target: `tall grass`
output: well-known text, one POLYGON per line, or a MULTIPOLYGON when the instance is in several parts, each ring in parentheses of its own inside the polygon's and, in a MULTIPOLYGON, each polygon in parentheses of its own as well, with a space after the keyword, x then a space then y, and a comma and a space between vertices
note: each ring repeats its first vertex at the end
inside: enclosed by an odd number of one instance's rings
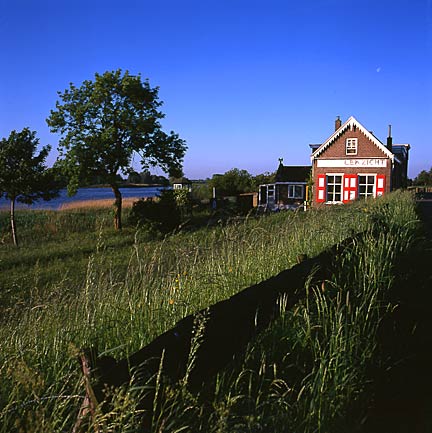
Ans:
MULTIPOLYGON (((153 431, 331 431, 336 431, 348 410, 361 402, 366 386, 366 369, 374 354, 374 335, 384 308, 383 294, 391 284, 392 266, 398 253, 409 244, 417 221, 411 197, 407 194, 397 193, 379 200, 303 213, 284 213, 261 219, 251 218, 230 224, 185 234, 179 233, 159 241, 145 241, 141 233, 126 232, 126 244, 102 224, 79 234, 82 243, 93 242, 92 250, 77 257, 79 275, 74 274, 73 254, 64 267, 51 257, 44 264, 46 270, 55 272, 57 276, 41 284, 37 277, 37 266, 23 264, 22 272, 27 275, 26 289, 13 298, 18 306, 10 305, 4 312, 0 327, 0 407, 1 431, 62 431, 73 424, 83 387, 75 358, 77 348, 96 344, 100 351, 119 357, 132 353, 172 326, 181 318, 229 296, 248 286, 292 266, 299 254, 316 255, 325 248, 356 232, 380 225, 387 228, 378 238, 371 236, 340 257, 340 273, 322 287, 310 287, 307 300, 289 312, 281 299, 282 317, 250 347, 242 360, 237 360, 232 370, 219 376, 205 398, 190 394, 185 386, 160 385, 165 405, 154 422, 153 431)), ((135 391, 133 386, 118 393, 116 409, 100 422, 110 431, 127 431, 125 425, 134 426, 135 391)), ((68 238, 63 232, 56 241, 72 246, 74 233, 72 229, 68 238)), ((37 248, 29 243, 30 254, 37 248)))

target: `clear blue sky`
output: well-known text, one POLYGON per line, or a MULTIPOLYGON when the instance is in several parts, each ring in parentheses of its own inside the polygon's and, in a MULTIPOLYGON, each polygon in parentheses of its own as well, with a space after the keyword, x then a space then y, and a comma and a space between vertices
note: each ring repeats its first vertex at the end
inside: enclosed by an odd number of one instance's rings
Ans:
POLYGON ((41 144, 50 144, 56 149, 58 137, 50 133, 45 120, 55 105, 58 91, 64 91, 72 81, 76 85, 100 72, 121 68, 149 79, 152 86, 160 86, 160 96, 166 116, 163 122, 164 129, 174 130, 189 143, 184 165, 185 176, 202 179, 237 166, 254 174, 276 170, 280 156, 286 165, 310 164, 309 143, 322 143, 332 132, 336 115, 345 120, 352 115, 384 142, 391 123, 395 143, 410 143, 412 147, 409 174, 412 178, 432 165, 432 0, 313 0, 303 2, 284 0, 86 0, 0 0, 0 137, 7 137, 11 130, 27 127, 37 131, 41 144))

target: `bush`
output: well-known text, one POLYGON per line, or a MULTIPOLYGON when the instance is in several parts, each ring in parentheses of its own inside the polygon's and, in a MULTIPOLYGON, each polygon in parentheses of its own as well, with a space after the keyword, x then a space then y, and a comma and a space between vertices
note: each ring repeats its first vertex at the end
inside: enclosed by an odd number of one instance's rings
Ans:
POLYGON ((129 223, 142 227, 149 227, 162 233, 169 233, 178 227, 181 222, 181 213, 178 205, 177 204, 173 190, 163 190, 158 201, 152 200, 141 199, 133 204, 129 217, 129 223))

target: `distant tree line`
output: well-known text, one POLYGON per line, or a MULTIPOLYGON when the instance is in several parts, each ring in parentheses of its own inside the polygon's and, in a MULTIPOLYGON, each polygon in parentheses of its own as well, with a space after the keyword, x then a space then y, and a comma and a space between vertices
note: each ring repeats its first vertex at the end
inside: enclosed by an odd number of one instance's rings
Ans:
POLYGON ((256 192, 261 184, 271 183, 275 181, 275 173, 265 173, 254 176, 250 174, 247 170, 235 168, 229 170, 223 174, 215 174, 208 182, 209 186, 211 189, 215 188, 216 195, 217 197, 232 196, 248 192, 256 192))
POLYGON ((420 172, 417 176, 413 181, 413 185, 418 186, 432 186, 432 168, 428 171, 424 170, 420 172))
POLYGON ((151 174, 149 170, 145 170, 139 173, 135 171, 131 171, 128 176, 127 181, 132 184, 156 185, 168 186, 171 183, 167 177, 160 175, 151 174))

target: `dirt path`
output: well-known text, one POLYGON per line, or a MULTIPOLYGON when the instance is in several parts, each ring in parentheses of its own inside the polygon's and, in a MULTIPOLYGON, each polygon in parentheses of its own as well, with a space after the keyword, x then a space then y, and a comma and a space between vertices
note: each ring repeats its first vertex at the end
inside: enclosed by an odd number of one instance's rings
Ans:
POLYGON ((398 264, 395 286, 392 291, 391 300, 396 307, 384 320, 380 329, 379 340, 380 347, 385 359, 384 364, 373 373, 375 395, 372 400, 367 420, 360 430, 365 433, 432 433, 432 200, 417 203, 424 227, 422 237, 398 264))

